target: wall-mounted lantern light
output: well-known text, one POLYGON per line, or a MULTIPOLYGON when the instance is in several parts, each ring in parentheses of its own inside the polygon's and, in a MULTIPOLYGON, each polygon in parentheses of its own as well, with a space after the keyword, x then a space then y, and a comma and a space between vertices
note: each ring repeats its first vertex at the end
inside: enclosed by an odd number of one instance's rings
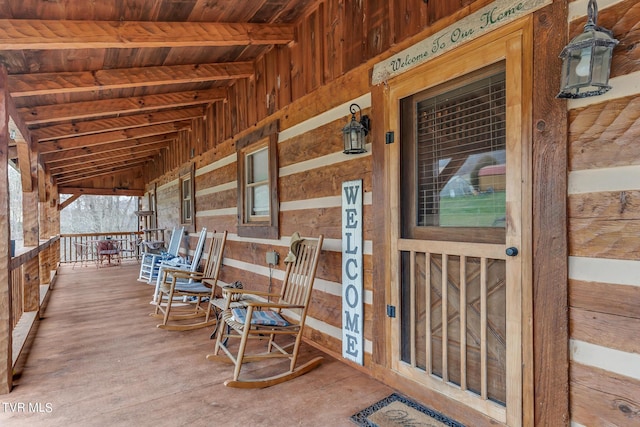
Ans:
POLYGON ((611 31, 597 25, 598 6, 595 0, 589 0, 587 11, 588 17, 583 33, 573 39, 562 51, 559 57, 563 59, 561 90, 557 98, 581 98, 600 95, 611 89, 608 83, 613 49, 618 44, 618 40, 614 39, 611 31))
POLYGON ((342 130, 344 145, 344 154, 354 154, 365 153, 366 136, 370 130, 370 121, 367 115, 363 116, 360 106, 354 103, 349 108, 352 116, 350 121, 342 130), (356 111, 360 111, 360 120, 356 121, 356 111))

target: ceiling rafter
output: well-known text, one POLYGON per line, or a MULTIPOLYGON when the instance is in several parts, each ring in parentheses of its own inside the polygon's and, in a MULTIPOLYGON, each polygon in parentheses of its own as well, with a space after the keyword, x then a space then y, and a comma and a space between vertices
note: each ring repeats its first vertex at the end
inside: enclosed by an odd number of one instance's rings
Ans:
POLYGON ((55 167, 50 168, 51 177, 52 176, 56 177, 67 173, 89 169, 96 167, 103 167, 115 164, 127 162, 135 158, 152 158, 165 147, 155 147, 137 150, 134 154, 129 153, 123 154, 111 155, 103 159, 99 159, 95 156, 81 159, 76 159, 72 162, 61 164, 55 167))
POLYGON ((129 150, 132 155, 141 147, 151 144, 162 143, 168 146, 169 141, 177 139, 178 133, 161 135, 133 140, 126 140, 110 144, 103 144, 90 147, 83 147, 64 151, 41 154, 40 157, 48 164, 52 166, 57 163, 67 161, 71 159, 85 157, 94 154, 107 153, 124 149, 129 150))
POLYGON ((167 109, 209 103, 225 99, 227 92, 225 88, 214 88, 209 90, 178 92, 127 98, 119 98, 61 104, 54 104, 32 107, 25 107, 17 110, 24 117, 27 125, 77 120, 111 115, 167 109))
POLYGON ((31 130, 32 137, 37 141, 41 142, 63 138, 87 135, 132 128, 181 121, 205 116, 203 106, 197 106, 163 111, 158 111, 104 119, 95 119, 58 124, 48 125, 31 130))
POLYGON ((0 19, 0 44, 3 50, 66 49, 127 48, 164 48, 198 46, 197 47, 287 44, 294 40, 294 26, 285 24, 225 23, 201 22, 80 21, 76 20, 32 20, 0 19))
POLYGON ((58 171, 71 168, 81 168, 87 165, 96 164, 105 164, 106 161, 110 161, 116 159, 130 159, 138 155, 156 154, 167 148, 171 140, 157 138, 155 142, 140 146, 134 150, 129 148, 125 148, 89 154, 85 156, 72 158, 66 161, 55 162, 50 164, 49 171, 52 175, 59 175, 58 171))
POLYGON ((19 74, 9 76, 9 85, 12 97, 20 97, 105 90, 138 87, 169 85, 247 78, 254 74, 254 67, 252 62, 235 62, 230 63, 195 64, 154 67, 147 67, 77 72, 19 74))
POLYGON ((106 160, 101 162, 95 161, 88 162, 81 166, 76 165, 75 167, 68 167, 58 171, 52 171, 51 176, 57 179, 58 177, 63 175, 68 177, 83 173, 99 171, 106 168, 117 167, 130 165, 130 164, 139 160, 151 160, 154 156, 154 154, 148 153, 144 155, 137 152, 135 157, 128 156, 127 158, 119 157, 116 159, 112 158, 107 161, 106 160))
POLYGON ((81 136, 50 141, 39 143, 37 149, 40 154, 60 151, 112 143, 151 136, 167 134, 183 130, 189 130, 191 126, 191 122, 175 122, 128 129, 101 133, 101 134, 81 136))
POLYGON ((68 194, 80 196, 83 195, 102 195, 125 196, 143 196, 145 191, 141 189, 113 188, 97 188, 66 186, 58 186, 59 194, 68 194))
POLYGON ((93 172, 83 174, 79 174, 71 176, 65 176, 65 178, 55 182, 59 185, 70 184, 68 183, 84 180, 88 178, 93 178, 101 176, 108 175, 116 173, 120 171, 128 170, 134 168, 139 165, 144 165, 146 162, 146 160, 137 160, 139 161, 134 161, 126 165, 119 167, 102 168, 93 172))

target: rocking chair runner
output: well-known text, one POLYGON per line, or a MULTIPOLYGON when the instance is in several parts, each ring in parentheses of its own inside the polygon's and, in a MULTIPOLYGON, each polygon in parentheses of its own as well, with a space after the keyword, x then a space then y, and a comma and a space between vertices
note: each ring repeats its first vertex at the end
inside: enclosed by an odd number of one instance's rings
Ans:
POLYGON ((155 317, 163 316, 163 322, 157 325, 158 328, 170 330, 188 330, 210 326, 216 323, 215 309, 213 305, 216 295, 216 288, 227 236, 227 231, 220 233, 214 233, 209 246, 207 261, 203 272, 187 271, 163 268, 159 290, 159 297, 156 302, 155 317), (173 307, 174 297, 195 297, 195 301, 185 307, 173 307), (205 317, 203 320, 192 323, 185 323, 181 321, 205 317), (204 298, 209 298, 204 309, 201 304, 204 298))
POLYGON ((247 294, 268 299, 272 297, 278 298, 276 302, 250 300, 245 302, 246 308, 231 308, 232 299, 228 297, 226 306, 220 317, 224 323, 218 329, 214 353, 206 356, 208 360, 219 360, 233 363, 235 367, 232 380, 225 381, 225 386, 244 388, 262 388, 281 383, 307 373, 321 363, 323 357, 317 357, 300 366, 296 367, 305 322, 323 239, 321 234, 318 239, 306 239, 296 242, 293 260, 287 265, 281 293, 275 294, 248 291, 244 289, 226 289, 229 294, 247 294), (290 361, 288 370, 280 374, 266 378, 256 379, 240 379, 241 369, 244 363, 270 358, 286 358, 290 361), (267 340, 266 352, 255 354, 246 354, 248 340, 267 340), (231 339, 240 339, 237 354, 233 354, 228 345, 231 339), (279 341, 287 336, 294 341, 286 344, 279 341), (297 318, 291 315, 294 311, 298 314, 297 318), (221 349, 225 354, 219 354, 221 349))

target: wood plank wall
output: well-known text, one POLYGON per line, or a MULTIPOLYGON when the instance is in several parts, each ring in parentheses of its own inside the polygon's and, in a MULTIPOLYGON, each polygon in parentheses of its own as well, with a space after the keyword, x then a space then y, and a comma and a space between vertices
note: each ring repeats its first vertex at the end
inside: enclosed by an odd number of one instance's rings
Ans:
MULTIPOLYGON (((570 343, 570 395, 572 423, 576 426, 607 425, 625 426, 640 425, 640 291, 640 97, 640 48, 638 30, 640 19, 640 2, 635 0, 601 2, 597 24, 614 31, 614 35, 620 42, 614 53, 610 83, 613 89, 606 95, 569 102, 569 187, 568 194, 570 343)), ((569 4, 570 38, 580 33, 584 24, 587 5, 586 0, 577 0, 569 4)))

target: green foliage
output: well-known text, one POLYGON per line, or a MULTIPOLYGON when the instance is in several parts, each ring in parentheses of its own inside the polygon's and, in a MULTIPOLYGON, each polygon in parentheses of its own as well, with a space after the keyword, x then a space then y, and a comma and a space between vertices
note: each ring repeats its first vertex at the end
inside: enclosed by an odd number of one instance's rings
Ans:
POLYGON ((499 192, 489 192, 473 195, 452 198, 446 197, 441 198, 440 205, 440 226, 473 227, 504 227, 505 210, 506 202, 505 191, 499 192))

